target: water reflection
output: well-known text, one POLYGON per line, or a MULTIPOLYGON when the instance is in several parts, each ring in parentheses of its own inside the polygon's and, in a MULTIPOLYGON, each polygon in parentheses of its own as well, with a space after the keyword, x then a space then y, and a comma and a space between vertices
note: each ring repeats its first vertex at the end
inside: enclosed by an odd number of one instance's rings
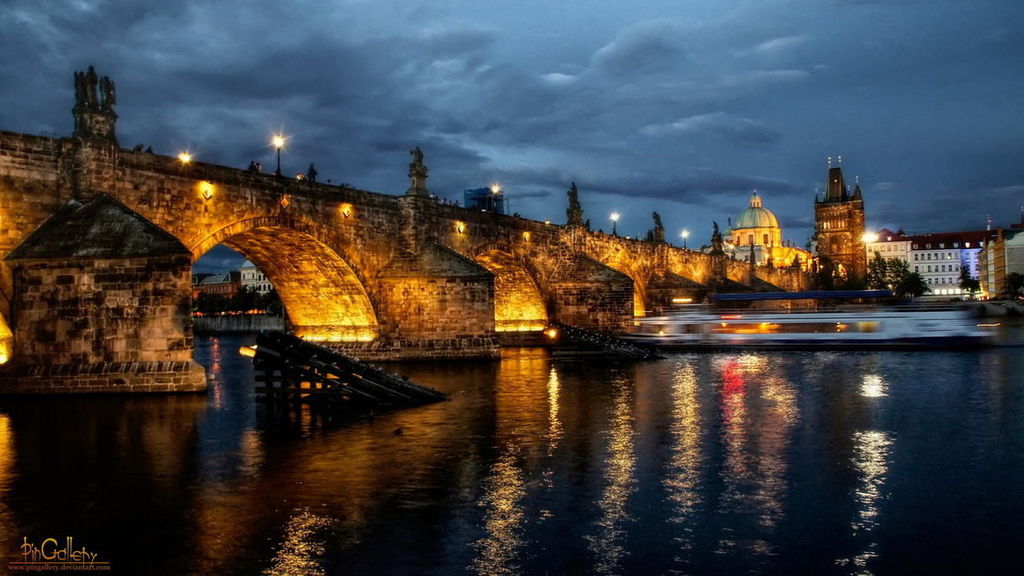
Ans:
POLYGON ((597 504, 600 516, 596 522, 597 533, 588 537, 589 547, 595 558, 594 572, 600 574, 613 574, 621 572, 621 563, 627 553, 625 545, 626 531, 624 526, 630 519, 627 510, 627 502, 635 487, 634 473, 636 462, 634 453, 633 426, 633 395, 631 382, 617 381, 612 383, 614 388, 612 416, 606 436, 608 441, 608 454, 604 462, 604 476, 605 486, 597 504))
MULTIPOLYGON (((671 514, 667 521, 680 526, 680 533, 672 539, 682 552, 692 550, 694 546, 693 539, 697 522, 694 516, 702 500, 699 486, 702 460, 700 403, 696 371, 692 363, 676 367, 671 391, 672 417, 669 429, 672 436, 672 449, 669 466, 663 483, 666 489, 671 506, 671 514)), ((677 563, 687 561, 684 557, 676 556, 677 563)))
POLYGON ((484 493, 481 504, 486 509, 484 521, 486 536, 474 544, 479 554, 473 561, 472 568, 478 575, 513 575, 521 573, 519 557, 525 543, 522 536, 525 518, 522 502, 525 496, 524 475, 520 468, 515 448, 508 447, 493 466, 491 474, 484 481, 484 493))
POLYGON ((325 551, 324 532, 331 524, 329 519, 312 513, 308 510, 303 510, 292 517, 286 525, 284 538, 278 547, 270 567, 262 573, 266 576, 325 576, 326 572, 322 564, 322 559, 325 551))
POLYGON ((872 398, 883 397, 887 396, 888 387, 886 382, 880 374, 874 373, 869 374, 865 374, 862 379, 861 390, 861 395, 865 397, 872 398))
POLYGON ((512 353, 500 361, 391 366, 405 376, 449 393, 450 401, 408 410, 353 414, 252 403, 251 365, 231 354, 240 344, 224 337, 202 350, 204 364, 219 365, 208 396, 13 399, 0 396, 0 545, 14 551, 12 539, 68 532, 110 561, 118 574, 337 574, 751 574, 914 573, 936 568, 937 558, 957 557, 963 573, 978 573, 998 561, 1011 561, 1024 534, 1017 517, 1024 497, 1015 482, 1024 472, 1024 390, 1017 376, 1024 367, 1024 349, 928 354, 890 353, 694 353, 643 364, 553 361, 541 352, 512 353), (154 541, 163 560, 153 561, 154 541))
POLYGON ((861 546, 861 551, 853 556, 837 560, 839 566, 852 566, 857 574, 871 574, 867 564, 878 555, 877 551, 879 544, 873 533, 879 525, 879 504, 889 468, 889 460, 893 443, 892 435, 881 431, 858 431, 853 434, 854 450, 852 463, 858 474, 858 481, 854 494, 854 499, 858 506, 856 516, 850 524, 853 539, 861 546))
POLYGON ((16 455, 14 439, 10 419, 6 414, 0 413, 0 550, 9 551, 14 549, 17 537, 13 529, 13 520, 6 504, 15 474, 15 463, 16 455))
POLYGON ((716 365, 721 380, 720 407, 725 453, 721 479, 725 487, 717 511, 727 518, 734 518, 724 529, 715 553, 728 556, 742 550, 760 558, 773 555, 774 532, 784 519, 784 500, 788 491, 786 476, 788 470, 787 449, 798 414, 795 389, 762 354, 721 357, 716 365), (747 528, 743 518, 753 516, 755 524, 747 528))

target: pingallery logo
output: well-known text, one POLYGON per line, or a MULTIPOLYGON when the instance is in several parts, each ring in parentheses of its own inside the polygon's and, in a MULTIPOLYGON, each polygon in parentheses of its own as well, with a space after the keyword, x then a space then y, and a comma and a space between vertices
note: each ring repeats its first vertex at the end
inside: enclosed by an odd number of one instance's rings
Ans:
POLYGON ((62 571, 110 571, 110 562, 100 561, 98 553, 90 551, 86 546, 77 546, 73 537, 69 536, 61 541, 55 538, 47 538, 37 544, 29 541, 27 537, 23 537, 23 542, 19 547, 19 551, 22 557, 22 561, 13 561, 8 564, 8 568, 13 572, 17 571, 28 572, 62 571))

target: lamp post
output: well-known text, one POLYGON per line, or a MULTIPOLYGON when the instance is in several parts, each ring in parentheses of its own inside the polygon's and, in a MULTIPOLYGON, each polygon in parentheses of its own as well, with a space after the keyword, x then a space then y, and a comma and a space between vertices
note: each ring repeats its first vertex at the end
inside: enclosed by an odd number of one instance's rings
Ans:
POLYGON ((687 229, 683 229, 681 233, 681 235, 683 242, 683 248, 685 249, 687 248, 686 241, 689 235, 689 231, 687 229))
POLYGON ((613 226, 613 233, 612 231, 613 236, 617 234, 616 224, 620 217, 619 213, 615 212, 613 212, 610 216, 613 226))
POLYGON ((275 175, 280 177, 282 175, 281 170, 281 149, 285 146, 285 141, 284 137, 280 134, 275 134, 272 139, 272 145, 276 148, 277 164, 275 175))

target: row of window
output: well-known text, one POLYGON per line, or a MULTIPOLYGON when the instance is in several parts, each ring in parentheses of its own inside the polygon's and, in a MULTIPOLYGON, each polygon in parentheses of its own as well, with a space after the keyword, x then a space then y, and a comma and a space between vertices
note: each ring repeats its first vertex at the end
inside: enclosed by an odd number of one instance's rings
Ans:
MULTIPOLYGON (((943 249, 947 248, 946 243, 942 242, 936 244, 938 249, 943 249)), ((957 241, 951 243, 951 248, 959 248, 961 243, 957 241)), ((933 243, 925 243, 923 247, 925 249, 933 249, 933 243)), ((972 243, 968 241, 963 243, 965 248, 972 248, 972 243)), ((976 247, 982 248, 984 245, 984 241, 980 241, 976 243, 976 247)), ((915 243, 913 246, 914 249, 921 249, 921 245, 915 243)))
MULTIPOLYGON (((926 271, 930 273, 933 272, 960 272, 960 265, 949 265, 935 265, 933 270, 933 265, 928 265, 926 271)), ((916 265, 914 267, 914 272, 921 272, 920 266, 916 265)))

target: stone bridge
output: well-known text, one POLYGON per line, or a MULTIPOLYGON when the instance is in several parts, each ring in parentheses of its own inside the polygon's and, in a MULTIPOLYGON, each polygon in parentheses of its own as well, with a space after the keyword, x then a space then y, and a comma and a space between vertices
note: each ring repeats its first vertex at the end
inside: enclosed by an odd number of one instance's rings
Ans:
POLYGON ((391 195, 196 162, 118 147, 113 86, 90 71, 76 74, 75 128, 72 137, 56 139, 0 131, 0 364, 0 391, 160 391, 204 389, 204 372, 192 360, 191 263, 221 242, 246 256, 265 272, 279 293, 294 331, 305 338, 339 343, 368 358, 470 357, 495 356, 501 334, 541 330, 549 320, 612 331, 626 327, 635 317, 664 310, 680 298, 701 299, 710 291, 773 285, 786 289, 804 289, 807 279, 799 270, 760 268, 715 255, 589 231, 571 209, 565 226, 443 204, 427 192, 427 169, 417 148, 409 165, 410 188, 401 195, 391 195))

